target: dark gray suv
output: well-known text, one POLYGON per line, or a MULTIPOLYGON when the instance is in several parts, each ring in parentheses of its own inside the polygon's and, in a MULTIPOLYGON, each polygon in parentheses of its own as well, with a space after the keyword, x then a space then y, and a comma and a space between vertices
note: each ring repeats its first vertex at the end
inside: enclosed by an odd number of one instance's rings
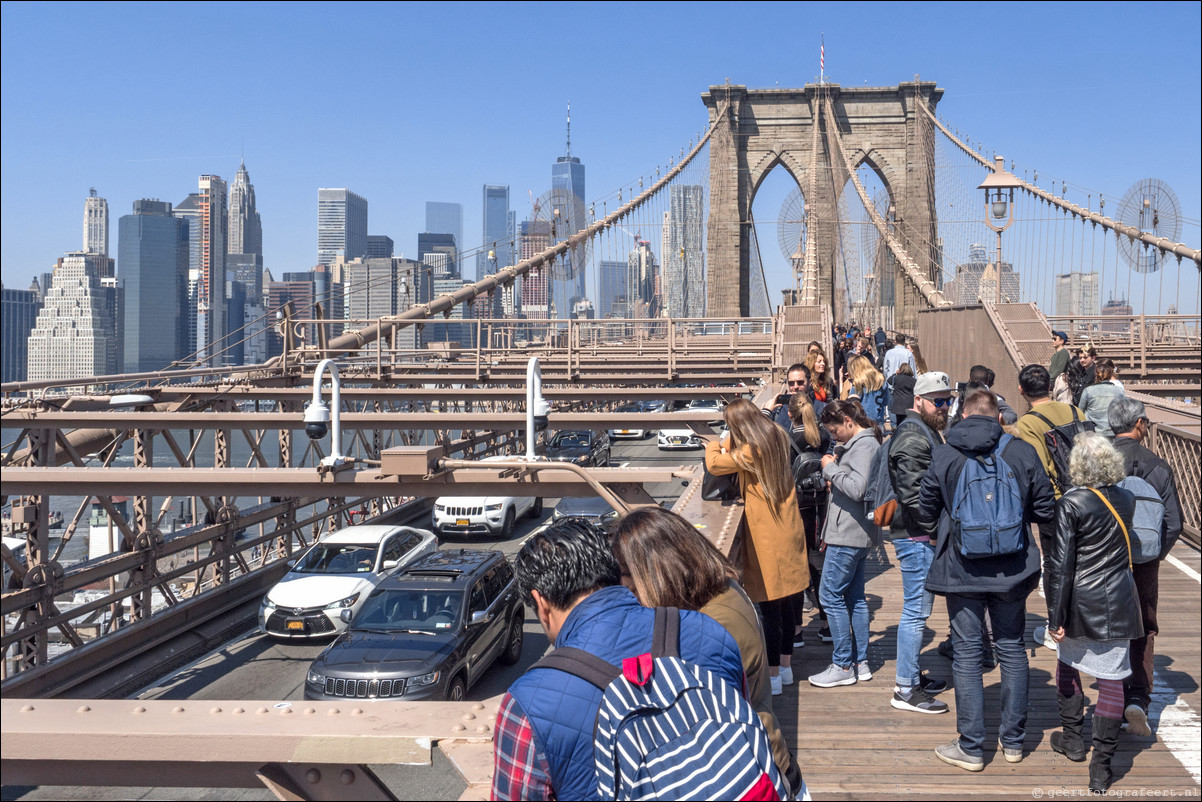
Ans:
POLYGON ((382 582, 371 594, 346 631, 315 659, 307 674, 304 693, 307 700, 367 699, 460 700, 496 659, 509 666, 520 660, 523 641, 524 609, 511 566, 501 551, 462 550, 439 551, 422 557, 402 572, 382 582))

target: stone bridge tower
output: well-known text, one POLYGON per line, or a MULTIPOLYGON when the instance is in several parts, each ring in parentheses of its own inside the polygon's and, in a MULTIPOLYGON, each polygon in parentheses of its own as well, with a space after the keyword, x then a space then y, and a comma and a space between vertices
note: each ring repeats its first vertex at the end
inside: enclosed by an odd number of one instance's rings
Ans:
MULTIPOLYGON (((831 126, 837 125, 853 170, 866 163, 876 172, 888 193, 899 237, 916 263, 941 287, 935 213, 933 126, 917 104, 921 97, 933 111, 943 92, 932 82, 917 81, 879 88, 808 84, 802 89, 750 89, 741 85, 712 86, 701 96, 716 127, 710 139, 710 208, 708 224, 707 314, 714 317, 745 316, 749 313, 749 236, 752 202, 763 180, 779 163, 796 181, 815 226, 819 274, 819 302, 836 310, 835 262, 838 200, 843 191, 855 192, 830 138, 831 126), (811 164, 812 126, 820 119, 820 133, 816 164, 811 164), (818 113, 826 96, 830 96, 835 120, 818 113), (806 197, 811 169, 817 169, 815 198, 806 197)), ((923 300, 898 268, 894 271, 896 328, 916 332, 916 312, 923 300)))

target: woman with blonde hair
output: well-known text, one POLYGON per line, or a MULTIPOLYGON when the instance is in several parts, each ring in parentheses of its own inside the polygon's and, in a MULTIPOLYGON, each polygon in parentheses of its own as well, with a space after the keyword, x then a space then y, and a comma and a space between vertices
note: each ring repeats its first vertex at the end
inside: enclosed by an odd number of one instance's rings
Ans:
POLYGON ((780 695, 783 685, 793 684, 791 663, 794 629, 792 596, 805 590, 809 583, 805 538, 792 476, 788 436, 782 428, 766 418, 754 404, 745 399, 737 399, 726 408, 724 418, 729 430, 728 439, 706 443, 705 466, 714 475, 736 474, 744 502, 744 530, 742 555, 743 583, 750 597, 759 604, 764 621, 772 694, 780 695))
POLYGON ((1083 761, 1088 753, 1082 734, 1085 702, 1080 670, 1096 678, 1098 691, 1092 722, 1093 757, 1089 768, 1089 791, 1104 794, 1112 780, 1111 761, 1116 749, 1124 717, 1124 679, 1130 675, 1130 641, 1144 636, 1131 560, 1130 533, 1135 506, 1135 495, 1116 485, 1126 476, 1122 454, 1102 435, 1086 431, 1075 438, 1069 461, 1069 470, 1074 486, 1057 500, 1055 531, 1046 563, 1045 586, 1048 608, 1048 633, 1058 645, 1056 687, 1062 731, 1051 735, 1051 748, 1074 761, 1083 761))
POLYGON ((623 583, 632 590, 644 606, 698 610, 719 622, 738 643, 748 685, 748 699, 764 724, 769 736, 775 763, 797 797, 802 799, 804 786, 799 768, 785 740, 773 711, 764 636, 756 607, 737 580, 737 572, 728 560, 688 521, 679 515, 659 507, 645 507, 633 511, 621 519, 611 539, 611 545, 619 565, 623 583))
POLYGON ((852 397, 858 398, 864 410, 878 425, 883 426, 886 418, 885 396, 883 391, 884 377, 867 356, 857 355, 850 358, 848 365, 848 377, 842 395, 843 400, 852 397))

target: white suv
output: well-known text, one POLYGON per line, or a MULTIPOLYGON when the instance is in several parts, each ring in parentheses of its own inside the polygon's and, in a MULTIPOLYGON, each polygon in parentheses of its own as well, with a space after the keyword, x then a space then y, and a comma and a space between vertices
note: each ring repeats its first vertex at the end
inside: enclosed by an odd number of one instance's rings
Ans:
MULTIPOLYGON (((513 536, 517 520, 520 516, 528 514, 534 517, 542 514, 542 499, 527 497, 467 497, 446 496, 435 499, 432 520, 434 532, 438 534, 459 534, 486 535, 508 540, 513 536)), ((485 457, 481 462, 514 459, 509 456, 485 457)))

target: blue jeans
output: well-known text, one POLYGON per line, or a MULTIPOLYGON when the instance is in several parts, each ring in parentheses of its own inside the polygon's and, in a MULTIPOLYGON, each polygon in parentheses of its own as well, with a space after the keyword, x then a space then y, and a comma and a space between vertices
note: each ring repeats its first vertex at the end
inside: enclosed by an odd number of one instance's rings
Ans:
POLYGON ((896 684, 902 688, 918 686, 919 681, 919 659, 926 622, 932 612, 933 595, 925 590, 925 581, 933 559, 934 547, 932 543, 903 538, 892 541, 901 572, 903 600, 902 609, 897 635, 896 684))
POLYGON ((961 747, 967 755, 982 756, 985 738, 984 699, 982 675, 983 642, 986 610, 990 616, 1001 675, 1001 712, 999 738, 1004 748, 1021 748, 1024 740, 1028 708, 1029 665, 1023 642, 1027 590, 1002 594, 950 595, 946 596, 954 652, 953 669, 957 722, 961 747))
POLYGON ((850 667, 853 662, 866 662, 869 633, 869 613, 865 595, 865 566, 868 549, 843 546, 828 545, 825 554, 819 596, 827 615, 827 621, 833 639, 832 663, 844 668, 850 667))

